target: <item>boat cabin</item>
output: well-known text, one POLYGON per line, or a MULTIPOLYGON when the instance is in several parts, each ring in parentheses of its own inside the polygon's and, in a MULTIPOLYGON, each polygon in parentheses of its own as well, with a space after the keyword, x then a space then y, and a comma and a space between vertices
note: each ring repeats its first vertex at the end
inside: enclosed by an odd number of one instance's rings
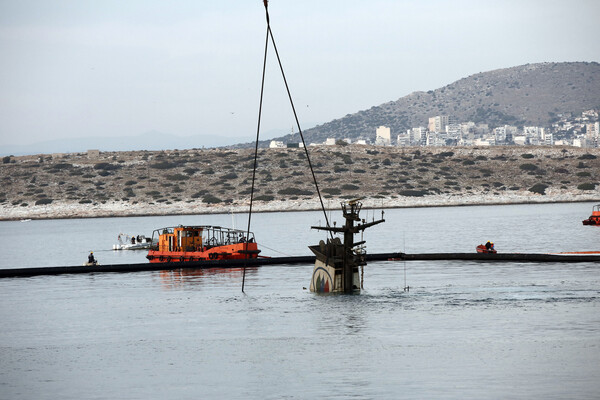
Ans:
POLYGON ((242 243, 254 243, 254 236, 251 231, 247 239, 247 232, 240 230, 233 229, 215 226, 185 226, 181 225, 176 227, 168 227, 155 230, 152 236, 152 242, 155 243, 153 238, 158 237, 158 244, 155 249, 162 252, 188 252, 205 251, 214 247, 230 245, 242 243))

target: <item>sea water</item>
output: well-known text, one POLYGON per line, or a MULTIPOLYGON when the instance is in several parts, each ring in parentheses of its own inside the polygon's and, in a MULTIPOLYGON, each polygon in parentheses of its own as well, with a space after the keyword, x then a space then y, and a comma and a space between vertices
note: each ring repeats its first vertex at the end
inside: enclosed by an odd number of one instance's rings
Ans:
MULTIPOLYGON (((364 289, 360 295, 319 295, 308 292, 312 265, 285 265, 251 268, 246 270, 245 293, 241 293, 242 270, 186 270, 4 278, 0 282, 0 399, 131 399, 266 398, 453 399, 510 398, 543 399, 590 399, 600 394, 600 265, 596 263, 491 263, 456 261, 370 262, 364 269, 364 289)), ((458 207, 384 210, 385 223, 368 229, 365 235, 369 252, 474 252, 476 245, 491 239, 500 252, 544 252, 600 250, 600 229, 580 224, 591 213, 591 203, 458 207)), ((81 264, 92 249, 101 263, 145 262, 145 252, 110 251, 119 233, 149 235, 153 229, 182 224, 211 224, 246 229, 246 216, 214 215, 206 216, 127 218, 10 222, 0 222, 2 268, 81 264)), ((253 214, 251 227, 265 255, 309 255, 306 246, 324 238, 323 232, 310 231, 310 225, 324 224, 322 212, 253 214)), ((380 210, 368 211, 368 220, 381 218, 380 210)), ((331 212, 331 218, 341 224, 340 212, 331 212)))

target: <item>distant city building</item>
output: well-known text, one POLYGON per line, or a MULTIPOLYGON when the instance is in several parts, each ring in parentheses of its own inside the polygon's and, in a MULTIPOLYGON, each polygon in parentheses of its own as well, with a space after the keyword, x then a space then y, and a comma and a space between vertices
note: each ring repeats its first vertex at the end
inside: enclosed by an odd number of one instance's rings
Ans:
POLYGON ((523 135, 513 136, 513 141, 515 145, 525 145, 527 140, 526 136, 523 135))
POLYGON ((478 138, 474 140, 473 145, 476 146, 490 146, 491 144, 489 140, 485 140, 480 138, 478 138))
POLYGON ((391 145, 391 131, 389 127, 381 126, 380 127, 376 129, 376 137, 375 144, 378 145, 388 146, 391 145))
POLYGON ((269 148, 284 148, 286 147, 282 141, 278 141, 272 140, 270 143, 269 148))
POLYGON ((525 126, 523 129, 523 133, 527 139, 527 143, 533 145, 537 145, 544 144, 545 140, 544 137, 544 129, 540 127, 534 126, 525 126))
POLYGON ((542 136, 543 144, 547 146, 550 146, 554 145, 553 136, 553 134, 549 132, 545 132, 542 127, 542 136))
POLYGON ((444 132, 446 131, 446 127, 449 123, 449 116, 437 116, 433 117, 429 118, 428 130, 431 132, 444 132))
POLYGON ((407 133, 397 135, 397 141, 396 139, 397 146, 404 147, 410 146, 411 142, 410 137, 410 131, 412 130, 408 130, 407 133))
POLYGON ((99 158, 100 153, 98 149, 92 149, 87 151, 87 157, 90 159, 95 159, 99 158))

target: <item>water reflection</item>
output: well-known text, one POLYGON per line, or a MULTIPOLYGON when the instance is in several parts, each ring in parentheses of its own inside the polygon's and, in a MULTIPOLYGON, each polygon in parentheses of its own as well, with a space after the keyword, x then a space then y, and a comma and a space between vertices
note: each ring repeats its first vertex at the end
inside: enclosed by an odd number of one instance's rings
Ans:
MULTIPOLYGON (((159 271, 160 280, 163 288, 169 290, 193 287, 207 284, 207 279, 215 277, 225 278, 233 282, 241 282, 243 275, 243 268, 201 268, 197 269, 185 269, 165 270, 159 271)), ((255 275, 257 272, 257 267, 248 267, 246 270, 246 277, 255 275)))

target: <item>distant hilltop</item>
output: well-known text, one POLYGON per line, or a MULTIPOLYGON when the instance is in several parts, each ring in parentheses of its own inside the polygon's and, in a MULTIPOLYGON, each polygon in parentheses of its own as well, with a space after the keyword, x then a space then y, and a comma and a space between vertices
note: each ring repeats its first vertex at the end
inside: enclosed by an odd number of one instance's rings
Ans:
MULTIPOLYGON (((381 126, 390 127, 392 138, 415 127, 427 126, 430 117, 446 115, 459 121, 471 121, 477 124, 487 124, 491 129, 505 125, 550 127, 558 114, 579 114, 587 110, 600 108, 600 64, 596 62, 563 62, 530 64, 475 74, 438 89, 426 92, 415 92, 396 100, 354 113, 304 131, 306 143, 324 143, 328 138, 357 140, 362 139, 374 140, 376 129, 381 126)), ((296 133, 273 139, 285 143, 300 142, 300 135, 296 133)))

